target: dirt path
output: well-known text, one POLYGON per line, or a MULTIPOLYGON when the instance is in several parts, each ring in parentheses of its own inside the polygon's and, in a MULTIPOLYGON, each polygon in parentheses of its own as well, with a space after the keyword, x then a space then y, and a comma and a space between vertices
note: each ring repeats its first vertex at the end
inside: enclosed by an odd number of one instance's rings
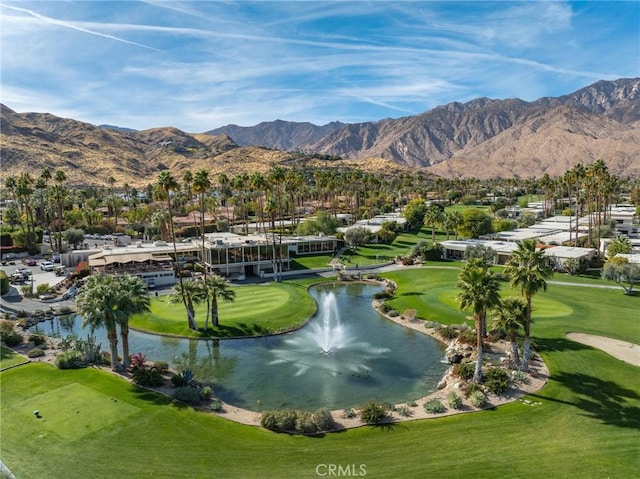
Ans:
POLYGON ((640 367, 640 346, 636 344, 620 340, 595 335, 580 333, 567 333, 567 337, 572 340, 601 350, 614 357, 632 365, 640 367))

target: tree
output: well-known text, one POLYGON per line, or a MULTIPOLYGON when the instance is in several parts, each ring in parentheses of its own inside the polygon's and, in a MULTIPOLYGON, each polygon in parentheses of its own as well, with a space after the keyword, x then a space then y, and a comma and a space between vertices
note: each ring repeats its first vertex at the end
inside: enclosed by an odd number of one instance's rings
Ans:
POLYGON ((196 331, 199 329, 195 317, 195 304, 198 304, 202 302, 206 299, 206 291, 200 282, 196 281, 182 281, 174 286, 174 292, 170 295, 169 300, 170 303, 178 303, 182 302, 187 310, 187 314, 190 319, 189 324, 189 328, 196 331))
POLYGON ((427 209, 423 219, 424 224, 431 227, 432 243, 435 243, 435 226, 441 224, 444 220, 444 207, 439 204, 431 204, 427 209))
POLYGON ((634 263, 630 263, 628 259, 624 257, 613 257, 605 263, 602 273, 602 278, 606 280, 613 281, 620 285, 623 289, 625 295, 633 295, 633 288, 636 283, 640 283, 640 264, 634 263), (624 286, 627 282, 629 286, 624 286))
POLYGON ((496 276, 490 270, 488 262, 478 259, 474 259, 465 264, 459 275, 457 286, 460 290, 457 299, 461 310, 472 309, 475 324, 477 348, 477 357, 473 380, 477 383, 481 382, 482 378, 483 344, 483 334, 486 329, 486 319, 487 311, 500 303, 499 286, 496 276))
POLYGON ((340 220, 336 218, 327 211, 325 210, 321 210, 316 213, 315 217, 307 220, 298 224, 296 231, 299 235, 312 235, 320 233, 330 235, 335 233, 337 228, 340 226, 340 220))
POLYGON ((510 279, 510 284, 513 289, 519 287, 526 301, 525 332, 523 348, 523 357, 521 369, 526 372, 528 371, 528 365, 530 358, 530 332, 532 304, 532 297, 541 290, 546 291, 547 286, 546 279, 552 278, 553 272, 542 250, 536 252, 536 244, 535 240, 529 239, 520 243, 507 264, 504 272, 510 279))
POLYGON ((361 226, 358 226, 347 229, 344 234, 344 239, 347 244, 352 247, 356 248, 365 244, 369 241, 370 237, 370 233, 365 227, 361 226))
POLYGON ((471 246, 467 247, 464 253, 464 259, 468 261, 476 258, 481 259, 490 264, 493 263, 496 257, 496 253, 494 249, 490 247, 480 244, 471 246))
POLYGON ((218 299, 222 299, 224 301, 235 301, 236 292, 230 289, 230 284, 222 277, 214 274, 207 278, 204 282, 205 289, 208 297, 211 297, 211 311, 212 325, 215 327, 219 326, 218 299))
POLYGON ((467 208, 462 213, 462 223, 460 229, 461 235, 471 238, 477 238, 481 235, 491 233, 492 229, 492 218, 480 209, 476 208, 467 208))
POLYGON ((618 254, 629 254, 632 250, 632 246, 628 238, 622 236, 612 239, 606 247, 607 258, 614 258, 618 254))
POLYGON ((462 222, 462 215, 460 211, 454 210, 445 212, 443 221, 442 226, 446 233, 446 240, 449 241, 450 232, 454 232, 456 241, 458 238, 458 231, 460 226, 462 222))
POLYGON ((415 230, 419 230, 424 223, 424 217, 426 213, 427 208, 423 200, 418 198, 410 201, 406 206, 404 212, 404 216, 406 221, 410 228, 415 230))
POLYGON ((85 234, 83 230, 74 228, 70 228, 63 234, 64 238, 67 243, 72 245, 75 247, 83 242, 85 234))
POLYGON ((120 284, 121 290, 126 291, 127 296, 128 308, 129 313, 119 316, 118 321, 121 333, 123 357, 123 367, 129 368, 129 343, 128 339, 129 331, 129 320, 131 316, 149 311, 150 306, 150 302, 146 286, 142 280, 138 277, 125 274, 126 275, 116 277, 119 284, 120 284))
MULTIPOLYGON (((170 235, 170 239, 173 244, 174 256, 174 272, 179 281, 179 291, 185 292, 182 275, 181 276, 179 269, 177 251, 173 220, 171 198, 171 193, 179 190, 179 184, 169 171, 165 170, 158 175, 154 193, 157 197, 166 200, 168 221, 170 235)), ((193 308, 189 306, 186 295, 183 295, 183 303, 186 309, 189 328, 196 331, 198 328, 193 312, 193 308)))
POLYGON ((504 299, 494 310, 493 319, 491 324, 492 328, 500 330, 504 332, 510 342, 511 350, 511 357, 514 367, 518 369, 521 368, 518 345, 518 337, 524 326, 526 315, 526 303, 520 298, 509 297, 504 299))
MULTIPOLYGON (((89 277, 78 293, 76 300, 76 308, 78 313, 83 319, 83 327, 89 326, 93 332, 100 327, 105 327, 110 346, 111 366, 113 370, 118 370, 121 366, 118 359, 117 336, 117 325, 123 328, 123 338, 128 336, 128 320, 132 316, 149 310, 149 299, 141 279, 129 275, 117 276, 97 274, 89 277)), ((128 340, 123 346, 123 359, 126 366, 128 363, 128 340)))

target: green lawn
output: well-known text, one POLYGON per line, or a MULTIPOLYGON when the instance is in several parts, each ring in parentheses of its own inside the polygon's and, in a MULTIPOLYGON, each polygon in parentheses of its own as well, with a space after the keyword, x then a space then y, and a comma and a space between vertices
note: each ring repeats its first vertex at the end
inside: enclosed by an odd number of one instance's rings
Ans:
POLYGON ((28 361, 29 360, 25 357, 4 346, 0 346, 0 370, 2 370, 28 361))
MULTIPOLYGON (((319 279, 250 285, 232 286, 237 298, 232 302, 218 301, 220 326, 212 328, 210 324, 208 329, 195 332, 188 328, 185 309, 182 303, 169 304, 169 297, 165 295, 152 299, 150 313, 133 317, 130 322, 130 327, 143 331, 180 336, 222 338, 258 335, 293 329, 303 324, 316 312, 316 303, 307 292, 308 285, 320 281, 319 279)), ((196 319, 200 327, 204 329, 204 319, 206 311, 206 304, 199 304, 196 308, 196 319)))
MULTIPOLYGON (((93 369, 62 371, 43 363, 30 364, 0 372, 2 460, 21 479, 52 477, 76 478, 209 477, 242 478, 312 478, 327 470, 318 465, 364 465, 367 478, 404 478, 627 478, 638 477, 640 458, 640 369, 622 362, 598 350, 566 339, 565 332, 573 331, 599 334, 640 343, 637 313, 640 297, 629 297, 616 290, 550 285, 547 292, 534 297, 534 339, 550 370, 551 380, 543 389, 527 398, 531 403, 516 402, 488 411, 384 426, 368 427, 312 438, 279 434, 230 422, 170 401, 165 397, 141 390, 116 376, 93 369), (35 418, 31 410, 39 409, 43 418, 35 418), (561 315, 553 313, 557 304, 562 305, 561 315)), ((417 308, 420 317, 431 316, 447 323, 459 322, 465 316, 457 311, 451 300, 457 271, 422 268, 387 274, 401 286, 395 302, 417 308)))
POLYGON ((331 267, 329 264, 333 257, 331 254, 325 254, 321 255, 299 256, 292 258, 291 265, 291 269, 294 270, 319 269, 331 267))

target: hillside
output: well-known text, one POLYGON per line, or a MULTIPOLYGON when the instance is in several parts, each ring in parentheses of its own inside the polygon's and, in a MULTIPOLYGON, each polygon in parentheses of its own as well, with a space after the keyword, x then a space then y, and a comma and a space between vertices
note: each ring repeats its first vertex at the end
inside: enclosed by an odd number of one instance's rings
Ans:
POLYGON ((557 175, 579 162, 586 164, 602 158, 614 174, 640 177, 640 79, 622 79, 614 81, 601 81, 570 94, 555 98, 544 98, 531 102, 516 99, 496 100, 482 97, 463 104, 454 102, 414 116, 355 124, 330 123, 323 126, 278 120, 249 127, 231 125, 204 133, 192 134, 168 127, 138 131, 106 125, 98 126, 45 113, 18 113, 0 104, 1 177, 29 172, 36 176, 46 167, 52 170, 63 168, 73 185, 104 185, 111 175, 121 184, 143 186, 153 181, 161 170, 169 168, 179 177, 186 170, 208 169, 213 176, 223 172, 230 176, 245 172, 265 171, 275 164, 288 165, 357 166, 363 169, 384 172, 420 170, 448 177, 536 177, 544 174, 557 175), (286 150, 316 152, 339 160, 302 163, 286 150))

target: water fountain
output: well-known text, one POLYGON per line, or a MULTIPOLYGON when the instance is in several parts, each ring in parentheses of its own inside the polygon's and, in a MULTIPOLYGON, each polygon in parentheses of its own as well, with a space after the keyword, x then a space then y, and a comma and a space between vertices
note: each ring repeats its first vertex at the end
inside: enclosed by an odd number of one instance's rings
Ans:
MULTIPOLYGON (((288 334, 261 338, 215 341, 190 340, 157 336, 130 331, 130 351, 144 353, 148 358, 167 361, 174 369, 188 368, 194 371, 201 382, 211 384, 221 399, 231 404, 257 411, 290 407, 313 411, 319 407, 334 409, 359 406, 372 399, 396 403, 421 397, 435 389, 448 365, 441 363, 445 347, 430 337, 395 324, 381 317, 371 306, 373 296, 381 287, 372 284, 333 285, 329 283, 314 286, 309 291, 318 303, 318 313, 304 328, 288 334)), ((83 338, 89 333, 81 327, 81 320, 56 318, 57 330, 62 337, 72 332, 83 338)), ((104 347, 108 344, 104 330, 95 333, 104 347)))
POLYGON ((334 292, 330 291, 323 293, 319 300, 319 316, 295 336, 284 341, 285 348, 278 348, 271 351, 276 358, 268 364, 272 365, 288 363, 297 369, 295 376, 300 376, 311 369, 325 371, 335 376, 344 372, 350 372, 355 375, 370 374, 371 369, 367 364, 370 360, 383 358, 391 350, 383 347, 375 347, 367 342, 359 341, 349 328, 347 324, 343 323, 334 292))

